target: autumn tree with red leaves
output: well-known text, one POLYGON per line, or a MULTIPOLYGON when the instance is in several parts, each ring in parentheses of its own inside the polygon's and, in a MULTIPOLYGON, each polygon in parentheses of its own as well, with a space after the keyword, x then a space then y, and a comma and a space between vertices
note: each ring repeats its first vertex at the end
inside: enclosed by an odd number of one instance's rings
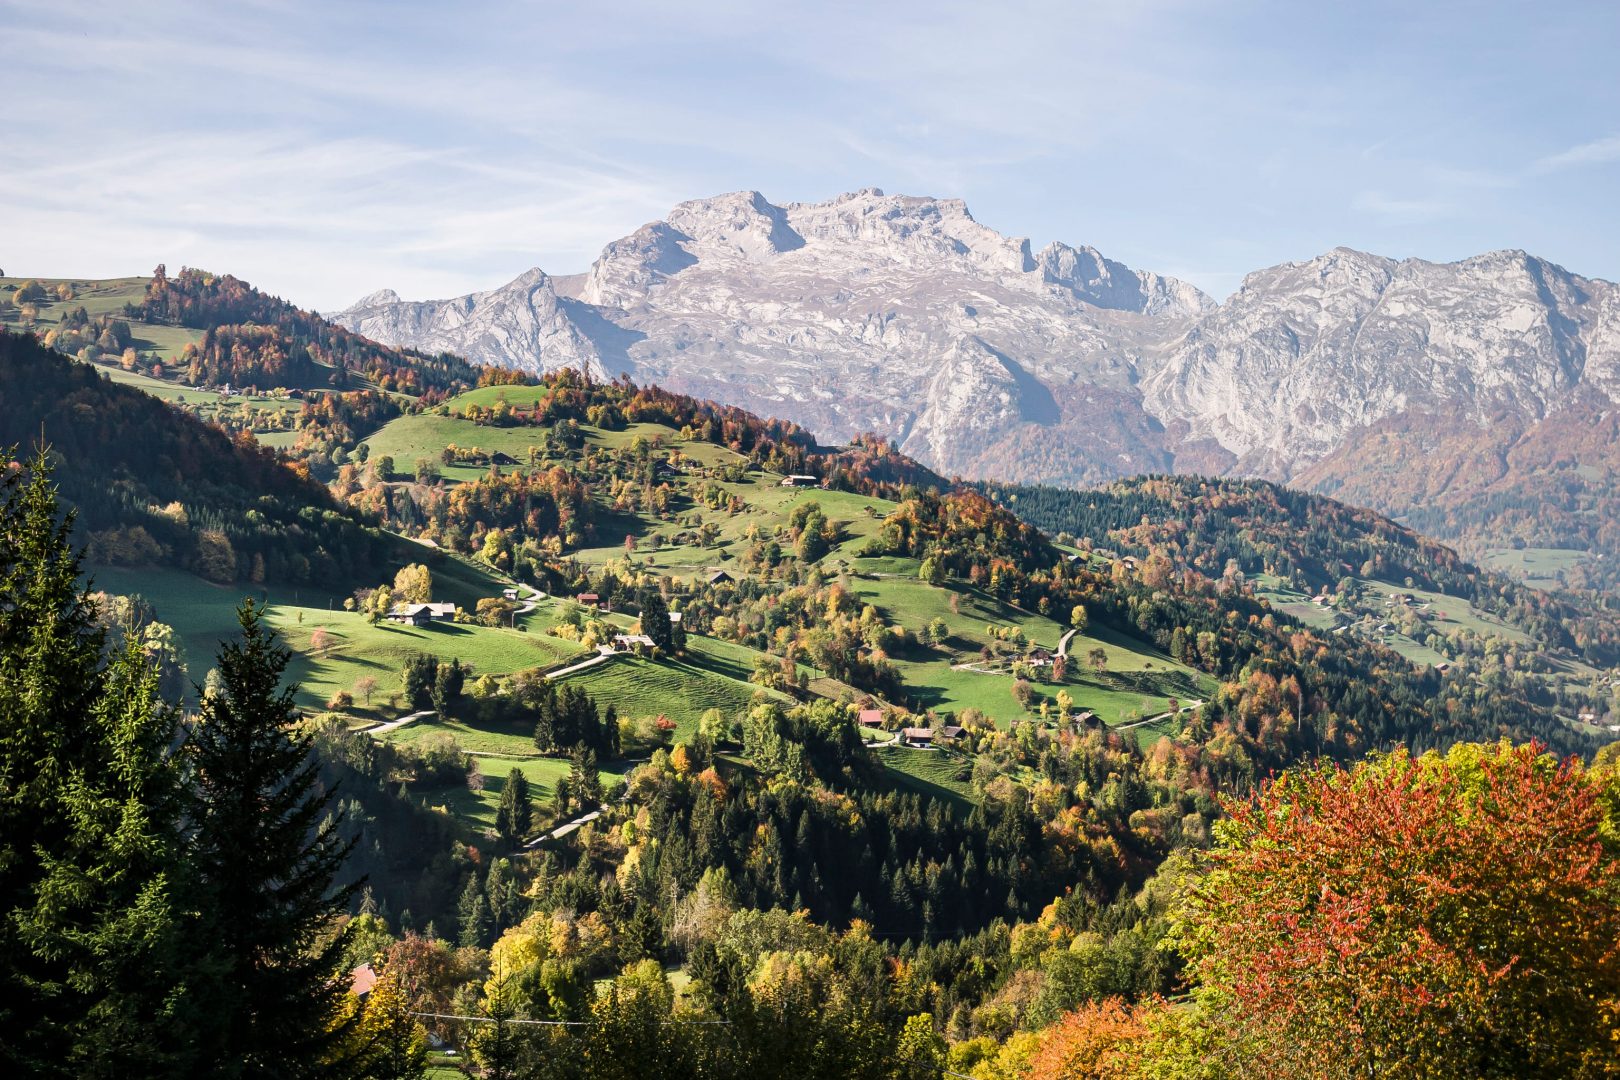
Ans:
POLYGON ((1614 773, 1556 760, 1532 746, 1456 746, 1446 756, 1393 754, 1346 769, 1334 766, 1285 775, 1248 801, 1230 801, 1208 877, 1194 890, 1177 928, 1179 942, 1199 983, 1196 995, 1205 1033, 1220 1050, 1216 1073, 1229 1076, 1424 1077, 1611 1076, 1620 1064, 1620 870, 1614 773))

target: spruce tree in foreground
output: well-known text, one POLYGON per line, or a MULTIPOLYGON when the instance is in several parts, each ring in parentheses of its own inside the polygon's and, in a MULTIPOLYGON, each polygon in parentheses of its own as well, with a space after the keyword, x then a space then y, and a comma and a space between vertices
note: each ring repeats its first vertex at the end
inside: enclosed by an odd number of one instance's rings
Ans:
POLYGON ((81 560, 70 544, 71 516, 63 516, 43 452, 24 470, 0 468, 0 1073, 7 1075, 135 1078, 186 1073, 187 996, 177 950, 178 780, 171 753, 176 715, 158 700, 156 670, 133 643, 108 667, 101 657, 103 641, 79 577, 81 560))
POLYGON ((205 915, 210 1009, 217 1022, 206 1045, 202 1071, 217 1077, 296 1077, 318 1075, 345 1034, 332 1025, 348 983, 339 969, 344 937, 329 931, 357 886, 334 884, 351 845, 340 838, 336 821, 326 813, 328 794, 321 788, 310 735, 297 733, 292 689, 281 686, 290 653, 263 623, 263 609, 246 600, 239 610, 241 641, 225 643, 219 656, 220 691, 204 697, 189 749, 194 770, 194 865, 205 915))

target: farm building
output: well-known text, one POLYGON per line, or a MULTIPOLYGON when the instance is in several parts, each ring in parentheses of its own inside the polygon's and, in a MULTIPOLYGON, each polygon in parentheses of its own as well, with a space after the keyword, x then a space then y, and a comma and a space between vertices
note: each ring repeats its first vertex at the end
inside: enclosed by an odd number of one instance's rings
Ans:
POLYGON ((861 709, 858 714, 858 722, 860 726, 870 728, 881 728, 884 722, 883 713, 878 709, 861 709))
POLYGON ((912 727, 902 729, 902 739, 907 745, 924 747, 933 745, 934 733, 930 728, 912 727))
POLYGON ((410 604, 401 603, 395 606, 386 617, 391 621, 419 626, 424 626, 436 620, 441 621, 454 620, 456 606, 452 603, 432 603, 410 604))
POLYGON ((371 963, 364 963, 353 968, 351 972, 351 980, 350 993, 357 997, 365 997, 374 987, 379 977, 371 963))
POLYGON ((510 455, 500 451, 495 451, 490 458, 490 462, 495 465, 502 466, 515 466, 519 465, 519 461, 510 455))
POLYGON ((711 585, 715 585, 723 583, 732 583, 735 579, 725 569, 712 569, 706 576, 707 583, 711 585))
POLYGON ((814 476, 803 474, 792 474, 784 477, 779 486, 786 487, 820 487, 820 479, 814 476))
POLYGON ((581 592, 575 598, 576 602, 582 605, 604 609, 606 605, 603 604, 599 594, 590 592, 581 592))

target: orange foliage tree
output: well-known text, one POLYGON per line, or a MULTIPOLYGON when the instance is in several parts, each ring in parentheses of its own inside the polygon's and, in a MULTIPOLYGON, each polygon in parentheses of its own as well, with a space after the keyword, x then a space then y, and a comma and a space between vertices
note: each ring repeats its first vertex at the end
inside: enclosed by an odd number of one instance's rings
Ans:
POLYGON ((1359 1076, 1609 1076, 1620 1066, 1620 864, 1613 774, 1505 743, 1494 748, 1465 745, 1414 760, 1402 752, 1361 763, 1351 770, 1330 766, 1283 776, 1250 800, 1230 802, 1209 875, 1192 894, 1176 932, 1200 985, 1197 995, 1208 1024, 1231 1055, 1226 1075, 1359 1076))
POLYGON ((1136 1046, 1149 1032, 1144 1016, 1159 1007, 1157 1003, 1128 1006, 1116 997, 1086 1004, 1066 1014, 1053 1025, 1041 1032, 1039 1047, 1030 1059, 1029 1080, 1122 1080, 1135 1075, 1136 1046))

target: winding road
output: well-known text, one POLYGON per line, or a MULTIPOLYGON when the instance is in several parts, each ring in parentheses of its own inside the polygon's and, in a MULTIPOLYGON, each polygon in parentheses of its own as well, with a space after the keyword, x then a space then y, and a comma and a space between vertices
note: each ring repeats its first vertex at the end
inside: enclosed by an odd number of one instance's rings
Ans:
POLYGON ((530 852, 537 850, 540 845, 548 841, 562 838, 578 830, 586 824, 599 818, 605 810, 600 806, 595 809, 551 830, 537 837, 523 845, 523 851, 530 852))
MULTIPOLYGON (((1116 731, 1121 731, 1152 724, 1170 718, 1173 714, 1168 711, 1159 715, 1132 722, 1111 727, 1109 730, 1116 731)), ((1203 702, 1199 700, 1190 702, 1181 706, 1176 710, 1174 716, 1190 711, 1201 706, 1203 702)))
POLYGON ((603 664, 620 654, 608 645, 598 645, 598 654, 584 661, 545 674, 545 678, 549 681, 603 664))
POLYGON ((434 710, 429 709, 412 713, 394 720, 379 724, 363 730, 367 734, 378 735, 390 732, 416 721, 437 715, 434 710))

